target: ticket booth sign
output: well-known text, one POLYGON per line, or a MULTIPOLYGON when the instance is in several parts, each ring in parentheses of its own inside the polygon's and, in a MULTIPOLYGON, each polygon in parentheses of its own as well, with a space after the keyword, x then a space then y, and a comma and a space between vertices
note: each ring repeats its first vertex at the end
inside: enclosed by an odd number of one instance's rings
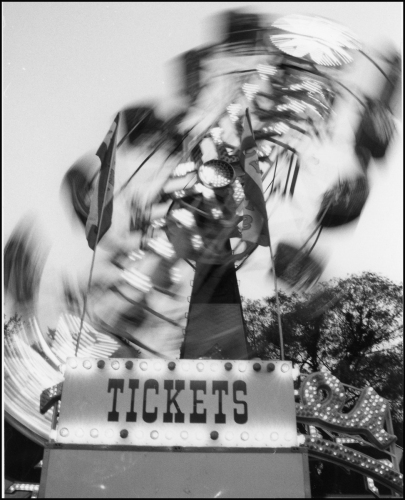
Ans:
POLYGON ((69 358, 67 362, 56 441, 62 444, 121 445, 163 447, 192 447, 287 448, 297 446, 297 439, 292 364, 287 361, 196 360, 128 359, 117 359, 69 358))

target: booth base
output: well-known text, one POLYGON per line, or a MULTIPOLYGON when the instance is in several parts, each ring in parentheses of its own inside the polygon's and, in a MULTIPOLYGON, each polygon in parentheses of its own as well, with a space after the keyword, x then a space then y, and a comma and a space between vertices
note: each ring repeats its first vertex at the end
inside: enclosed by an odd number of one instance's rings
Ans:
POLYGON ((306 451, 298 448, 288 449, 231 449, 165 448, 103 447, 57 445, 49 444, 45 450, 39 498, 240 498, 310 498, 308 458, 306 451))

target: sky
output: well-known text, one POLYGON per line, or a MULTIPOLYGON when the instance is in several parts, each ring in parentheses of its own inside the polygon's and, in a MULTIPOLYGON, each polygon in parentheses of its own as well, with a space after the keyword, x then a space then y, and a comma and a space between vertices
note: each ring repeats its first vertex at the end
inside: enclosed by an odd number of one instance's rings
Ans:
MULTIPOLYGON (((3 247, 17 222, 28 214, 37 215, 43 234, 53 243, 52 266, 89 266, 92 255, 83 234, 79 235, 72 230, 60 199, 60 184, 67 169, 81 155, 100 144, 118 110, 130 103, 169 98, 171 87, 167 63, 178 54, 211 41, 210 16, 222 10, 224 5, 229 9, 248 5, 255 11, 271 14, 303 13, 320 15, 344 24, 355 32, 366 46, 380 50, 389 43, 402 51, 403 13, 402 2, 276 2, 268 3, 164 2, 6 2, 2 4, 3 18, 3 180, 2 193, 3 247)), ((323 236, 320 242, 330 255, 323 278, 344 277, 348 274, 368 270, 380 273, 395 281, 403 281, 403 178, 402 123, 398 120, 398 137, 383 162, 371 165, 370 181, 372 188, 368 202, 358 223, 323 236)), ((268 250, 261 249, 255 259, 251 259, 239 275, 241 292, 245 297, 257 298, 272 294, 273 285, 269 275, 262 269, 269 266, 268 250)), ((359 86, 367 87, 371 80, 360 78, 359 86)))

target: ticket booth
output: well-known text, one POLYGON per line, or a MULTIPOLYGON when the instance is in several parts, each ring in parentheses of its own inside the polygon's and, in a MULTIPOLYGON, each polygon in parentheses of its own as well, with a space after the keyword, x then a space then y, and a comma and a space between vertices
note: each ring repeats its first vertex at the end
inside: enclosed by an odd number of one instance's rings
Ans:
POLYGON ((169 361, 161 359, 89 359, 69 358, 66 367, 65 380, 61 389, 60 414, 53 433, 53 440, 46 445, 39 498, 218 498, 277 498, 310 497, 307 451, 298 447, 293 382, 293 367, 289 361, 256 361, 197 359, 184 359, 169 361))

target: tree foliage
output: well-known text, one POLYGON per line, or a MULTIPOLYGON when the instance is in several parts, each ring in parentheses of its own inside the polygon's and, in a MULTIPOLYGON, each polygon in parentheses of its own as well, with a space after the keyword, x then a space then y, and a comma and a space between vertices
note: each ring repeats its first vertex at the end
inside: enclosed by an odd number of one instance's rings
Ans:
MULTIPOLYGON (((286 358, 299 365, 301 372, 308 373, 325 370, 331 373, 344 383, 360 388, 371 386, 382 396, 390 400, 393 420, 398 424, 403 421, 402 396, 403 365, 402 358, 403 303, 402 286, 373 273, 367 272, 360 275, 353 275, 346 279, 335 279, 327 283, 320 284, 317 292, 313 294, 288 294, 279 292, 281 318, 286 358)), ((243 305, 248 334, 248 341, 254 354, 264 359, 280 358, 280 340, 275 296, 261 300, 244 300, 243 305)))

